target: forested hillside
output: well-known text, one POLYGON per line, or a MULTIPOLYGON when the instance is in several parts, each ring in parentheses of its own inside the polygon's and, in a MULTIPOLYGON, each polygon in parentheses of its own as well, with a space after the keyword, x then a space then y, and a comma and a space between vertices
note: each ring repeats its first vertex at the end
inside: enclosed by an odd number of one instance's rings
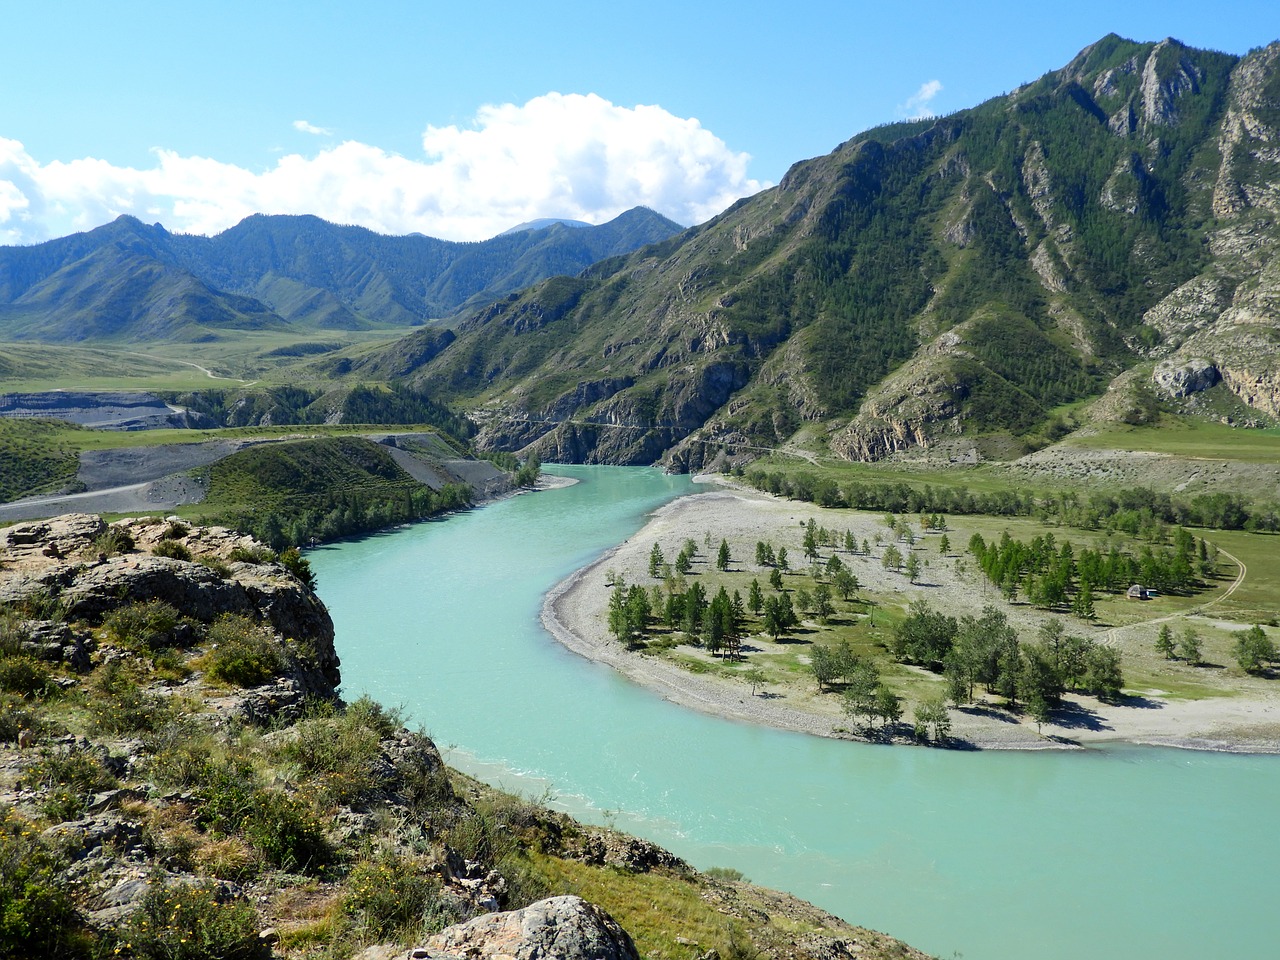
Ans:
POLYGON ((816 424, 838 455, 864 460, 954 436, 1048 437, 1069 427, 1058 407, 1111 392, 1090 416, 1141 420, 1159 398, 1179 398, 1219 383, 1262 418, 1280 413, 1276 297, 1280 164, 1280 42, 1243 57, 1188 48, 1173 40, 1140 44, 1109 35, 1058 70, 1009 94, 956 114, 873 129, 789 171, 781 183, 678 237, 502 299, 463 324, 449 344, 420 333, 366 364, 391 363, 434 395, 467 406, 483 421, 479 442, 504 449, 534 448, 546 459, 697 465, 717 454, 783 443, 804 423, 816 424))

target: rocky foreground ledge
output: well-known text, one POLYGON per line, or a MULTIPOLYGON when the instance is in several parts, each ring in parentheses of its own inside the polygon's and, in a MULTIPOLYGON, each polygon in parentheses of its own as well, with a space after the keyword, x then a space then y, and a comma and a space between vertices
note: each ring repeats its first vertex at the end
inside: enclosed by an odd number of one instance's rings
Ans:
POLYGON ((332 620, 311 589, 309 567, 295 552, 281 555, 226 529, 190 527, 177 519, 140 518, 109 524, 94 515, 73 515, 0 529, 0 958, 129 957, 177 960, 326 957, 539 958, 823 958, 924 956, 893 939, 855 927, 791 897, 755 887, 726 871, 703 875, 662 849, 492 790, 445 767, 433 742, 367 698, 344 704, 332 620))

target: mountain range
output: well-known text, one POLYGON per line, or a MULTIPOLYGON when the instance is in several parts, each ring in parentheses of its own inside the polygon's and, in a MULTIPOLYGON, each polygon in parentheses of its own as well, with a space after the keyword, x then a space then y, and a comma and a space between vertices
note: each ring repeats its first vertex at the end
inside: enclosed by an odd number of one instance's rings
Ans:
POLYGON ((790 169, 780 183, 687 230, 642 208, 599 227, 536 222, 477 245, 380 235, 307 217, 253 216, 215 238, 180 236, 126 217, 96 230, 32 247, 0 249, 0 339, 126 342, 234 337, 243 329, 352 330, 401 327, 449 317, 386 345, 339 351, 276 351, 291 383, 394 382, 465 411, 480 425, 476 445, 562 461, 667 464, 679 470, 804 439, 813 448, 855 461, 962 443, 999 454, 1026 450, 1098 421, 1147 422, 1166 411, 1199 410, 1236 425, 1273 424, 1280 408, 1280 41, 1240 56, 1190 48, 1173 39, 1141 44, 1111 34, 1035 81, 965 111, 874 128, 790 169))
POLYGON ((428 329, 344 369, 346 373, 391 372, 471 411, 482 425, 478 443, 559 460, 697 466, 720 451, 778 446, 805 426, 838 456, 865 460, 954 437, 1051 438, 1092 418, 1142 421, 1166 404, 1209 389, 1237 419, 1261 423, 1280 413, 1280 227, 1280 42, 1241 56, 1189 48, 1174 40, 1139 44, 1111 35, 1082 51, 1070 63, 1012 92, 956 114, 877 127, 790 169, 780 184, 677 236, 502 298, 465 320, 445 341, 428 329))
POLYGON ((422 236, 384 236, 360 227, 334 225, 313 216, 252 216, 214 237, 175 234, 125 215, 95 230, 31 246, 0 248, 0 339, 69 343, 187 341, 232 336, 243 330, 352 330, 419 325, 430 319, 450 316, 468 304, 483 303, 556 274, 574 273, 599 260, 678 233, 681 226, 646 208, 635 208, 602 225, 574 227, 552 221, 476 243, 449 242, 422 236))

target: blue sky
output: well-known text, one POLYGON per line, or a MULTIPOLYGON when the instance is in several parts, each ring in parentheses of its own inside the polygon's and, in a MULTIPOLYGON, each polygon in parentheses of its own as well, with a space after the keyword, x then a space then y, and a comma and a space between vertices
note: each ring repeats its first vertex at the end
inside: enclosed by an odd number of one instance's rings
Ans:
POLYGON ((640 202, 686 223, 707 218, 737 197, 778 181, 791 162, 825 152, 869 126, 921 112, 945 113, 981 102, 1066 63, 1080 49, 1111 31, 1143 42, 1173 36, 1191 45, 1240 53, 1280 38, 1280 4, 1272 2, 1010 3, 652 2, 641 5, 578 2, 441 4, 433 2, 57 2, 6 9, 0 96, 0 243, 27 243, 100 224, 125 211, 181 231, 216 232, 251 212, 311 213, 382 230, 477 240, 533 216, 569 216, 598 222, 640 202))

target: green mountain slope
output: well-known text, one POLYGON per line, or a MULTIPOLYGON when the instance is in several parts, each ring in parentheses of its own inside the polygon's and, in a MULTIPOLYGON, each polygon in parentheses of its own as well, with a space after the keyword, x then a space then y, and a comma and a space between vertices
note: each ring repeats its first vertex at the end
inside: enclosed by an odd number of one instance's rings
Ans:
POLYGON ((389 237, 362 228, 338 226, 313 217, 253 216, 213 238, 173 234, 127 216, 87 233, 30 247, 0 248, 0 339, 26 339, 50 342, 195 340, 239 330, 357 330, 418 325, 431 318, 449 316, 468 303, 482 303, 558 273, 576 273, 593 262, 672 235, 680 226, 653 212, 638 207, 599 227, 570 228, 561 224, 499 237, 480 243, 454 243, 421 236, 389 237))
MULTIPOLYGON (((556 278, 494 304, 458 327, 456 340, 432 352, 411 376, 428 390, 470 406, 483 424, 480 442, 507 449, 534 447, 544 458, 696 466, 719 450, 778 445, 806 423, 822 425, 833 451, 862 460, 959 434, 1020 436, 1042 428, 1056 406, 1102 394, 1121 374, 1137 393, 1163 389, 1150 367, 1200 357, 1250 405, 1280 413, 1274 299, 1280 289, 1275 218, 1280 211, 1279 43, 1244 57, 1188 49, 1175 41, 1141 44, 1109 36, 1035 83, 956 115, 871 129, 822 157, 796 164, 778 186, 739 203, 707 224, 626 257, 603 261, 575 279, 556 278)), ((414 337, 390 351, 402 358, 415 354, 414 337)))

